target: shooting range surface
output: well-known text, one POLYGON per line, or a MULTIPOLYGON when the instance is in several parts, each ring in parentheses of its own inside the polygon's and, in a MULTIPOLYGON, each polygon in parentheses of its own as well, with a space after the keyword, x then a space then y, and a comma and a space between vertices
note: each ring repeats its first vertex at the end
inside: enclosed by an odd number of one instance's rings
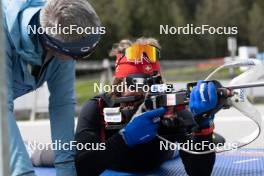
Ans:
MULTIPOLYGON (((218 154, 217 153, 217 157, 212 176, 226 176, 241 175, 264 176, 264 150, 256 149, 242 149, 240 150, 218 154)), ((103 176, 135 176, 150 175, 155 176, 153 175, 168 176, 187 176, 184 170, 184 167, 182 163, 180 158, 176 158, 176 159, 165 162, 160 168, 151 172, 143 173, 124 173, 108 170, 101 174, 103 176)), ((35 168, 36 174, 39 176, 55 176, 55 168, 35 168)))

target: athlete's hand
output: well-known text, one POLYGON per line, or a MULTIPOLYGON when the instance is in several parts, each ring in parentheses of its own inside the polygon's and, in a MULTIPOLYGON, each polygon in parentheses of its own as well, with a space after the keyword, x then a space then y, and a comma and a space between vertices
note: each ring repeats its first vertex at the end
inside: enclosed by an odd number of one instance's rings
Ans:
MULTIPOLYGON (((209 82, 207 83, 202 81, 198 81, 197 86, 194 87, 191 92, 189 105, 190 109, 193 114, 195 118, 202 116, 205 113, 217 108, 218 99, 217 92, 216 88, 213 82, 209 82)), ((207 126, 212 122, 214 118, 214 114, 211 114, 206 120, 205 118, 203 122, 203 126, 207 126)))
POLYGON ((136 117, 131 121, 127 124, 127 126, 120 131, 120 133, 125 141, 126 144, 130 147, 132 147, 138 144, 146 143, 154 139, 156 135, 160 120, 160 116, 163 116, 166 111, 165 108, 162 107, 157 109, 146 112, 136 117))
POLYGON ((190 109, 194 116, 197 116, 209 111, 217 107, 218 98, 217 95, 217 91, 215 86, 213 82, 211 82, 207 83, 202 81, 198 81, 197 86, 196 86, 192 89, 190 97, 190 101, 189 105, 190 109))

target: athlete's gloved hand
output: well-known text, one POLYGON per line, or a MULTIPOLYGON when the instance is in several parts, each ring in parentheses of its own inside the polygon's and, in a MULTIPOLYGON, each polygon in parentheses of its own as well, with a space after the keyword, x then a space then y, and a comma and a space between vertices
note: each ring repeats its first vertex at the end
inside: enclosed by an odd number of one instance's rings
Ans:
MULTIPOLYGON (((217 91, 215 86, 213 82, 211 82, 207 83, 202 81, 198 81, 197 86, 194 87, 191 92, 189 106, 191 111, 195 117, 196 118, 201 116, 205 113, 216 108, 217 106, 218 100, 217 91)), ((212 122, 214 118, 214 114, 211 114, 211 115, 202 121, 202 126, 207 126, 212 122)))
POLYGON ((160 120, 160 116, 163 116, 166 111, 165 108, 162 107, 157 109, 146 112, 136 117, 131 121, 127 124, 127 126, 120 131, 121 136, 122 135, 125 142, 129 147, 132 147, 138 144, 146 143, 150 141, 155 138, 159 124, 160 120))

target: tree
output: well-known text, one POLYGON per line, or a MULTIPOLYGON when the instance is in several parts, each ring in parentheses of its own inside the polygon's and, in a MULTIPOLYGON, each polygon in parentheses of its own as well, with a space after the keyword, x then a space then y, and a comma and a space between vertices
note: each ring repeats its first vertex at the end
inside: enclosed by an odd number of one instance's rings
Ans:
POLYGON ((260 51, 264 51, 264 19, 263 21, 264 13, 264 1, 258 0, 254 3, 253 7, 249 13, 249 17, 250 21, 248 28, 249 30, 249 39, 251 43, 251 45, 257 45, 260 51))
POLYGON ((100 59, 108 56, 108 52, 114 43, 124 38, 135 39, 142 36, 156 38, 160 41, 162 48, 162 59, 189 59, 215 57, 223 56, 227 55, 226 39, 229 35, 186 35, 182 34, 168 35, 160 35, 159 31, 160 25, 167 25, 177 27, 185 26, 188 24, 193 24, 199 26, 204 24, 217 27, 220 26, 227 27, 238 26, 238 34, 234 36, 238 38, 239 45, 248 45, 250 42, 263 48, 263 44, 261 40, 263 25, 261 17, 263 17, 263 7, 259 4, 263 4, 262 0, 187 0, 168 0, 164 1, 158 0, 90 0, 102 22, 102 25, 106 27, 106 34, 102 35, 102 39, 96 52, 92 57, 100 59), (249 24, 255 27, 248 27, 249 24), (250 13, 247 12, 251 9, 250 13), (253 2, 258 1, 258 3, 253 2))
MULTIPOLYGON (((234 36, 238 38, 239 44, 247 44, 248 42, 247 37, 248 39, 247 22, 248 24, 247 12, 244 7, 240 0, 213 0, 215 1, 209 0, 203 0, 201 4, 198 7, 196 15, 196 25, 208 25, 216 27, 220 26, 225 27, 238 27, 238 34, 234 36)), ((200 53, 206 57, 215 57, 224 56, 227 50, 226 46, 226 42, 228 35, 220 35, 216 34, 212 35, 208 34, 206 35, 201 35, 197 37, 197 40, 200 53), (206 53, 202 51, 205 49, 206 53)))
POLYGON ((98 47, 96 51, 91 57, 93 58, 102 59, 108 57, 108 53, 111 49, 114 43, 118 42, 120 39, 124 38, 128 38, 132 35, 129 35, 131 30, 131 21, 129 16, 130 14, 130 6, 128 5, 128 1, 120 0, 91 0, 91 3, 101 20, 102 24, 102 26, 106 27, 106 34, 101 36, 101 40, 98 47))

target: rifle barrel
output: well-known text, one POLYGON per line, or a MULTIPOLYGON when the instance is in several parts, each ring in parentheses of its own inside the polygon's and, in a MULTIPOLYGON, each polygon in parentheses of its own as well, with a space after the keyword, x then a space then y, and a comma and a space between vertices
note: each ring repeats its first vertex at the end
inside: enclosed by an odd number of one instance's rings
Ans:
POLYGON ((243 84, 239 85, 227 86, 224 88, 233 89, 238 89, 245 88, 260 87, 264 87, 264 82, 256 82, 254 83, 243 84))

